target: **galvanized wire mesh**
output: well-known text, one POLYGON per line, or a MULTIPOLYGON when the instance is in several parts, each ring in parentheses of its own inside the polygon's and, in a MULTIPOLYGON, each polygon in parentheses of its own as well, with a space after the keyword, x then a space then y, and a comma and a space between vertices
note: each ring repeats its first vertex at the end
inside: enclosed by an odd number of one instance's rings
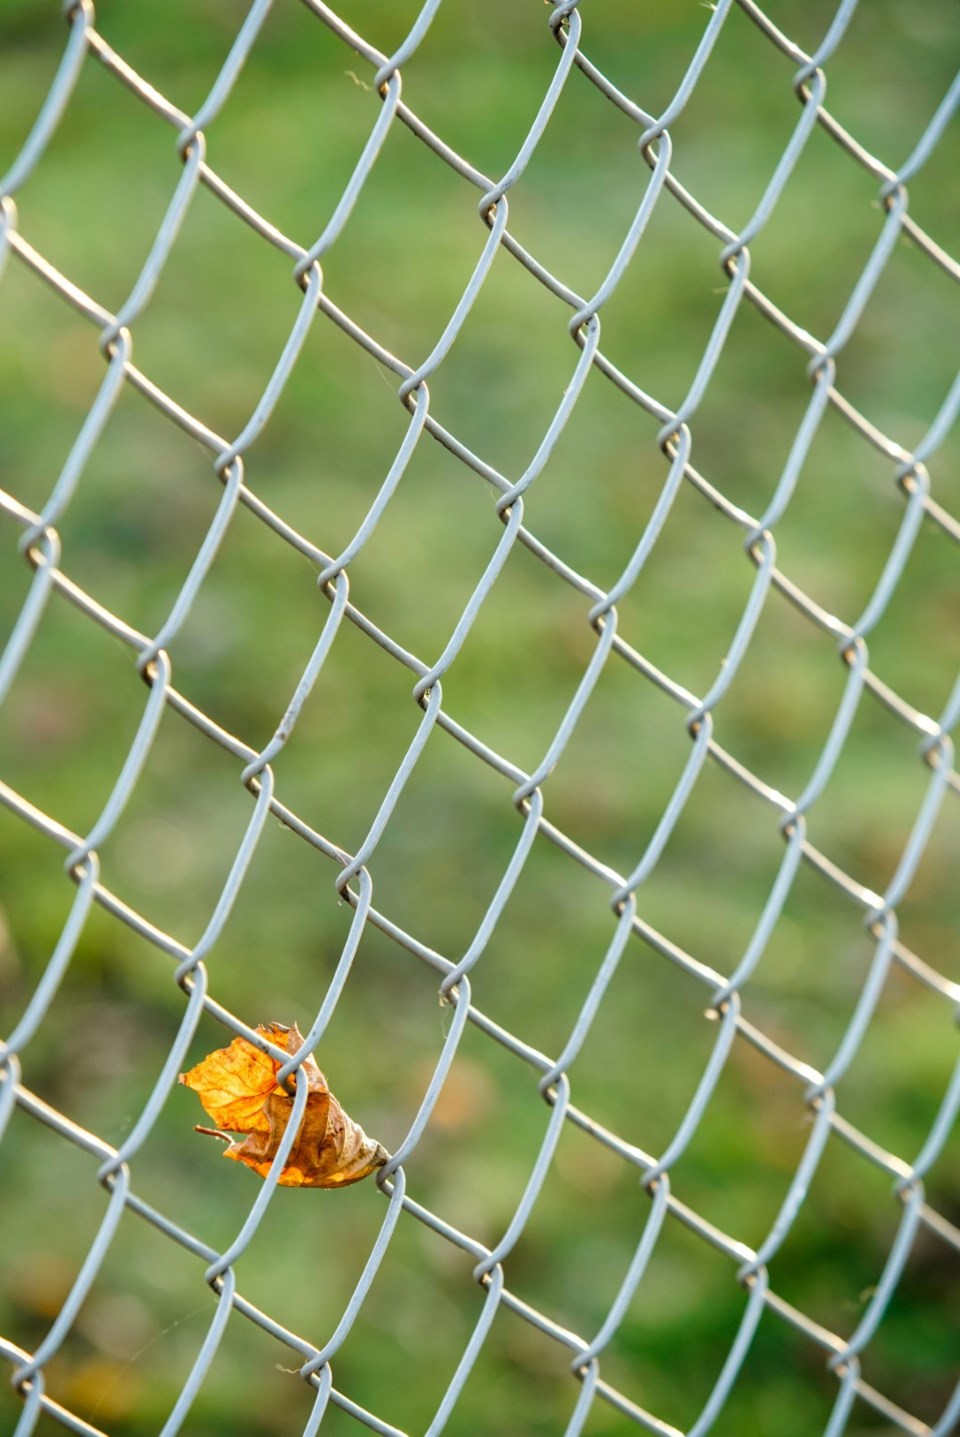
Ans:
MULTIPOLYGON (((429 1434, 441 1432, 455 1411, 470 1424, 469 1380, 499 1312, 532 1326, 566 1356, 570 1437, 585 1430, 605 1403, 622 1425, 670 1435, 680 1429, 603 1369, 664 1233, 677 1222, 724 1258, 743 1293, 742 1316, 688 1437, 712 1430, 742 1372, 762 1317, 789 1326, 832 1375, 835 1391, 823 1431, 835 1437, 854 1419, 945 1437, 960 1422, 960 1381, 932 1421, 902 1407, 868 1354, 923 1232, 947 1253, 960 1251, 960 1228, 928 1198, 927 1179, 945 1152, 960 1102, 960 1062, 910 1152, 892 1153, 844 1113, 843 1088, 893 972, 930 992, 942 1014, 926 1038, 941 1054, 955 1051, 952 1021, 960 990, 934 953, 917 953, 899 938, 898 911, 959 787, 950 733, 960 714, 960 683, 937 714, 922 712, 871 665, 871 637, 892 603, 921 531, 960 538, 960 523, 934 494, 929 468, 960 411, 960 378, 931 401, 925 436, 908 448, 844 394, 842 356, 876 290, 906 244, 949 285, 960 278, 960 263, 910 215, 908 190, 943 140, 960 99, 960 80, 929 102, 930 119, 895 166, 871 154, 826 107, 826 75, 855 15, 855 0, 841 3, 816 48, 807 54, 751 0, 723 0, 704 11, 702 36, 668 105, 655 115, 590 61, 590 5, 561 0, 544 19, 556 66, 514 160, 499 177, 485 174, 442 139, 401 95, 401 77, 427 39, 440 0, 428 0, 393 54, 383 54, 321 0, 305 0, 312 18, 335 36, 369 94, 370 133, 336 204, 315 237, 289 237, 225 181, 208 158, 207 140, 265 26, 272 0, 255 0, 202 104, 188 115, 136 71, 99 31, 93 0, 67 4, 64 55, 28 137, 0 183, 2 261, 29 269, 95 329, 106 373, 54 485, 38 509, 18 498, 15 474, 0 497, 33 577, 0 659, 0 697, 11 690, 50 609, 66 603, 125 647, 147 690, 140 720, 97 819, 81 833, 4 782, 0 794, 8 810, 59 848, 76 895, 47 964, 4 1043, 0 1111, 4 1125, 16 1109, 91 1157, 109 1202, 83 1262, 41 1340, 28 1349, 12 1332, 0 1340, 22 1408, 17 1434, 34 1432, 44 1416, 77 1433, 102 1429, 64 1404, 48 1374, 97 1281, 125 1214, 133 1213, 195 1258, 218 1303, 161 1432, 181 1431, 236 1314, 281 1342, 313 1396, 304 1433, 315 1433, 332 1407, 379 1434, 398 1434, 391 1391, 373 1411, 333 1383, 337 1361, 404 1224, 421 1224, 470 1259, 479 1289, 471 1337, 450 1361, 429 1434), (376 1180, 386 1204, 379 1233, 333 1332, 292 1332, 281 1293, 269 1311, 239 1290, 238 1261, 257 1262, 257 1232, 275 1198, 283 1150, 231 1243, 218 1250, 191 1230, 188 1208, 167 1211, 136 1191, 137 1166, 205 1016, 262 1045, 252 1028, 271 1013, 234 1013, 217 996, 225 929, 271 814, 311 850, 332 899, 351 905, 350 929, 298 1056, 280 1055, 287 1080, 321 1041, 347 988, 364 931, 380 929, 410 961, 434 971, 450 1014, 441 1050, 407 1130, 376 1180), (138 367, 135 337, 200 190, 287 260, 302 298, 259 402, 232 440, 138 367), (73 579, 57 532, 123 391, 130 388, 209 452, 221 491, 214 515, 163 624, 144 633, 73 579), (167 128, 183 169, 151 248, 124 303, 110 311, 55 266, 18 225, 17 196, 42 166, 85 67, 99 65, 167 128), (146 940, 182 992, 182 1019, 158 1077, 122 1142, 113 1146, 30 1089, 30 1046, 48 1015, 94 907, 146 940), (429 162, 453 172, 486 228, 471 276, 430 354, 398 357, 326 291, 323 261, 349 238, 350 219, 396 128, 405 127, 429 162), (314 326, 335 326, 388 372, 408 417, 404 437, 354 537, 336 553, 324 550, 322 523, 308 533, 273 510, 246 477, 314 326), (327 609, 307 664, 276 697, 277 729, 262 747, 230 731, 179 687, 170 651, 205 585, 215 582, 219 549, 241 509, 311 565, 327 609), (113 891, 100 859, 146 769, 164 718, 186 725, 226 756, 249 797, 249 819, 206 927, 195 942, 159 926, 113 891), (442 953, 376 904, 376 854, 424 750, 452 741, 501 780, 517 821, 514 845, 463 956, 442 953), (436 658, 418 656, 366 614, 351 595, 350 575, 397 493, 416 448, 436 442, 496 498, 484 570, 436 658), (540 761, 528 770, 458 719, 443 688, 511 554, 525 548, 557 591, 577 596, 593 650, 540 761), (527 467, 509 475, 445 424, 428 388, 454 348, 496 261, 516 266, 546 291, 574 344, 568 383, 527 467), (631 944, 699 984, 713 1046, 671 1140, 652 1153, 576 1104, 571 1072, 631 944), (315 826, 282 787, 283 753, 335 647, 350 627, 408 674, 418 724, 361 843, 351 851, 315 826), (432 1117, 468 1025, 526 1067, 546 1107, 543 1134, 512 1217, 497 1241, 484 1243, 432 1208, 405 1171, 432 1117), (510 203, 567 87, 590 87, 632 127, 645 176, 635 211, 602 282, 588 295, 567 286, 562 258, 546 263, 510 231, 510 203), (618 664, 669 699, 690 751, 646 846, 619 872, 549 816, 550 783, 605 673, 618 664), (591 981, 563 1046, 547 1054, 525 1039, 522 1010, 509 1030, 476 1006, 472 983, 535 846, 547 842, 590 877, 598 906, 609 911, 609 946, 590 958, 591 981), (528 500, 535 483, 549 483, 551 456, 589 381, 655 420, 662 463, 657 497, 617 580, 601 587, 539 537, 528 500), (754 825, 782 836, 783 856, 748 943, 723 970, 676 943, 645 917, 644 894, 703 775, 715 767, 751 800, 754 825), (530 1226, 568 1124, 631 1169, 638 1185, 637 1229, 605 1317, 595 1330, 575 1331, 511 1283, 511 1255, 530 1226), (733 231, 679 179, 671 137, 732 18, 753 26, 800 103, 796 126, 747 223, 733 231), (753 571, 747 599, 711 682, 696 693, 652 660, 618 621, 684 488, 715 510, 753 571), (752 1047, 763 1071, 785 1074, 811 1126, 771 1226, 759 1243, 722 1229, 684 1200, 682 1159, 704 1125, 732 1050, 752 1047), (825 338, 808 333, 751 278, 751 257, 815 134, 826 135, 846 166, 871 178, 877 203, 875 242, 825 338), (833 412, 880 458, 903 509, 892 545, 866 531, 880 574, 861 613, 837 617, 777 562, 777 530, 802 482, 825 417, 833 412), (788 796, 721 740, 718 718, 770 600, 785 600, 812 630, 829 636, 846 669, 845 686, 805 785, 788 796), (711 239, 724 284, 687 392, 675 406, 649 392, 603 351, 601 313, 637 260, 654 213, 671 206, 711 239), (804 868, 859 917, 874 953, 831 1059, 818 1068, 751 1017, 750 985, 804 868), (762 511, 749 513, 693 460, 698 413, 745 306, 778 332, 809 378, 810 399, 762 511), (848 1330, 832 1331, 777 1293, 777 1256, 789 1243, 828 1144, 839 1142, 890 1180, 888 1257, 848 1330), (912 739, 926 787, 890 878, 873 888, 812 840, 809 821, 843 757, 857 717, 873 705, 890 713, 912 739)), ((299 1083, 287 1148, 303 1113, 307 1088, 299 1083)), ((824 220, 824 285, 831 286, 828 219, 824 220)), ((350 766, 350 735, 336 737, 339 763, 350 766)), ((429 606, 431 575, 419 568, 414 580, 429 606)), ((936 636, 917 631, 917 649, 936 646, 936 636)), ((409 222, 430 224, 411 197, 409 222)), ((749 395, 732 423, 751 422, 749 395)), ((499 1430, 517 1430, 508 1411, 499 1430)))

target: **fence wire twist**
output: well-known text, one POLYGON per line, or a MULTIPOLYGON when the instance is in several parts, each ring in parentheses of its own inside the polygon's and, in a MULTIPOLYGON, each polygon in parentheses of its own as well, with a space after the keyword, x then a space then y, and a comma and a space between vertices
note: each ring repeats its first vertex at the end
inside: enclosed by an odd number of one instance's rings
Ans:
MULTIPOLYGON (((947 1143, 960 1103, 960 1062, 914 1154, 890 1154, 839 1111, 837 1088, 859 1049, 893 965, 954 1009, 960 988, 899 940, 897 909, 920 863, 942 804, 960 791, 951 732, 960 714, 960 682, 939 717, 920 712, 871 668, 870 636, 889 605, 923 525, 960 539, 960 523, 933 496, 928 466, 960 410, 960 377, 953 383, 920 443, 908 450, 861 413, 838 386, 838 361, 901 241, 956 282, 960 266, 908 213, 908 186, 934 151, 960 101, 960 79, 952 85, 904 162, 893 169, 869 152, 825 107, 826 69, 853 16, 856 0, 843 0, 816 51, 807 55, 751 0, 737 0, 792 84, 801 108, 792 134, 748 223, 734 233, 675 176, 671 137, 734 5, 717 2, 674 96, 658 116, 616 86, 589 58, 589 5, 554 3, 543 40, 557 49, 554 73, 514 161, 499 179, 482 173, 431 129, 401 96, 401 73, 427 35, 440 1, 428 0, 395 53, 383 55, 321 0, 303 0, 309 12, 368 67, 372 126, 349 181, 318 238, 301 242, 282 232, 223 180, 207 159, 207 138, 262 30, 272 0, 255 0, 203 104, 189 116, 140 76, 97 30, 94 0, 71 0, 62 61, 23 148, 0 183, 0 260, 26 266, 97 329, 106 373, 49 497, 37 513, 6 491, 1 505, 22 528, 19 548, 33 578, 0 661, 0 698, 10 690, 49 604, 68 603, 127 647, 148 689, 139 725, 97 821, 78 834, 4 783, 3 804, 64 851, 64 872, 77 890, 66 922, 26 1010, 1 1048, 0 1127, 16 1107, 93 1157, 110 1200, 81 1268, 44 1338, 31 1352, 0 1336, 23 1407, 16 1437, 28 1437, 43 1413, 75 1433, 100 1431, 48 1393, 46 1374, 94 1284, 125 1212, 135 1213, 199 1260, 219 1302, 162 1434, 181 1431, 235 1310, 287 1346, 315 1395, 304 1437, 317 1431, 330 1403, 378 1434, 401 1431, 333 1385, 333 1362, 351 1331, 402 1217, 425 1225, 471 1258, 483 1296, 472 1332, 427 1432, 444 1429, 500 1308, 514 1313, 568 1352, 572 1387, 567 1437, 581 1433, 597 1400, 649 1432, 675 1437, 677 1429, 603 1377, 603 1357, 633 1301, 668 1218, 725 1256, 745 1295, 741 1322, 689 1437, 709 1432, 744 1364, 762 1314, 769 1311, 819 1350, 837 1382, 826 1437, 842 1434, 859 1402, 901 1431, 946 1437, 960 1422, 960 1381, 932 1427, 898 1405, 864 1377, 861 1360, 890 1303, 921 1227, 960 1252, 960 1229, 928 1203, 924 1181, 947 1143), (415 1119, 377 1180, 387 1204, 379 1234, 333 1333, 303 1337, 238 1291, 236 1269, 272 1201, 285 1154, 279 1152, 232 1244, 218 1252, 134 1191, 135 1161, 167 1100, 204 1013, 263 1048, 271 1047, 212 994, 209 964, 271 813, 334 868, 333 891, 352 906, 352 924, 325 996, 297 1055, 270 1048, 290 1081, 321 1040, 344 990, 364 929, 371 924, 436 973, 453 1018, 415 1119), (222 437, 137 367, 134 338, 200 186, 288 261, 301 299, 269 382, 238 436, 222 437), (143 634, 75 583, 63 565, 58 528, 125 385, 209 450, 222 495, 188 575, 159 630, 143 634), (88 63, 95 61, 171 129, 183 170, 136 282, 114 313, 55 267, 18 228, 16 195, 39 166, 88 63), (24 1082, 20 1063, 58 991, 94 904, 170 958, 184 1004, 180 1027, 152 1091, 124 1141, 115 1148, 36 1096, 24 1082), (475 192, 484 239, 474 270, 435 347, 421 363, 395 356, 326 293, 322 262, 341 237, 392 128, 399 125, 475 192), (361 525, 339 554, 330 554, 271 509, 246 483, 246 461, 281 397, 313 324, 334 324, 392 375, 408 418, 405 436, 361 525), (239 505, 312 563, 329 612, 270 742, 258 750, 223 728, 177 688, 169 650, 208 576, 239 505), (375 906, 371 862, 416 764, 439 730, 508 782, 519 822, 515 847, 472 941, 460 958, 438 953, 375 906), (127 905, 102 881, 99 854, 140 780, 165 713, 176 715, 229 756, 250 796, 249 821, 201 939, 190 947, 127 905), (444 708, 443 684, 512 550, 520 544, 582 600, 594 650, 551 742, 531 773, 491 747, 444 708), (435 662, 411 653, 351 601, 349 569, 371 538, 425 433, 495 492, 499 530, 482 576, 435 662), (646 1153, 575 1105, 569 1076, 626 948, 637 939, 699 982, 716 1033, 709 1059, 675 1134, 660 1154, 646 1153), (501 252, 526 271, 566 310, 575 353, 562 399, 523 474, 506 476, 444 425, 431 406, 429 382, 445 361, 501 252), (345 621, 408 671, 420 722, 362 844, 350 853, 278 797, 274 768, 345 621), (408 1193, 404 1165, 422 1138, 468 1023, 529 1067, 548 1110, 541 1143, 514 1214, 496 1245, 484 1245, 408 1193), (552 822, 544 810, 547 785, 607 665, 619 661, 671 699, 690 739, 689 756, 649 843, 630 872, 615 872, 552 822), (543 1054, 474 1005, 471 980, 539 835, 588 872, 612 914, 610 942, 562 1052, 543 1054), (593 295, 577 294, 509 230, 509 203, 567 85, 590 85, 633 126, 648 179, 612 265, 593 295), (618 580, 606 590, 573 569, 526 524, 525 496, 543 472, 591 373, 657 421, 663 476, 654 510, 618 580), (567 1122, 633 1167, 648 1204, 632 1258, 599 1330, 576 1334, 507 1286, 508 1260, 531 1214, 567 1122), (717 971, 646 922, 640 900, 708 761, 742 784, 784 840, 782 861, 749 943, 731 973, 717 971), (813 1119, 805 1147, 769 1233, 755 1249, 701 1216, 675 1193, 671 1173, 698 1131, 733 1046, 743 1041, 793 1080, 813 1119), (719 511, 739 537, 754 574, 748 598, 713 683, 696 695, 663 671, 618 631, 618 605, 637 583, 684 483, 719 511), (776 538, 825 414, 832 408, 888 464, 904 513, 864 611, 850 623, 831 614, 778 567, 776 538), (787 798, 717 740, 714 723, 773 589, 834 643, 847 672, 843 696, 805 788, 787 798), (832 332, 823 340, 805 331, 751 279, 751 254, 816 129, 876 184, 879 233, 832 332), (643 390, 601 348, 601 313, 632 261, 656 207, 676 204, 714 240, 726 288, 689 390, 675 409, 643 390), (853 906, 875 946, 873 960, 839 1047, 821 1072, 790 1052, 746 1016, 743 995, 776 927, 802 864, 853 906), (692 462, 695 418, 741 306, 750 305, 807 359, 810 398, 767 508, 755 515, 737 506, 692 462), (794 1226, 831 1134, 891 1178, 899 1217, 884 1268, 851 1333, 830 1332, 776 1293, 776 1256, 794 1226), (916 738, 928 785, 891 881, 872 892, 811 841, 807 819, 832 776, 862 703, 880 703, 916 738)), ((305 1110, 306 1085, 298 1082, 287 1147, 305 1110)))

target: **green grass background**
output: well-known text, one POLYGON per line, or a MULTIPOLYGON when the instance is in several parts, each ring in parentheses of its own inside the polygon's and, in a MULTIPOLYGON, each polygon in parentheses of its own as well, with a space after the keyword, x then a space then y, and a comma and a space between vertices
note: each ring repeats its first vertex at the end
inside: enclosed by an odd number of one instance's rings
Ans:
MULTIPOLYGON (((278 0, 233 95, 208 134, 210 164, 300 243, 324 228, 378 110, 367 67, 300 5, 278 0)), ((201 190, 151 303, 133 327, 135 362, 178 401, 228 438, 241 431, 269 376, 299 305, 288 264, 201 190)), ((180 172, 173 131, 90 59, 53 142, 18 198, 22 234, 69 277, 113 310, 130 292, 180 172)), ((208 455, 131 391, 122 396, 60 526, 68 575, 145 633, 159 629, 220 497, 208 455)), ((421 363, 442 331, 484 243, 476 193, 398 124, 324 273, 331 298, 406 362, 421 363)), ((48 1391, 117 1437, 160 1430, 215 1306, 198 1261, 128 1215, 75 1328, 48 1369, 48 1391)), ((113 1143, 123 1139, 151 1089, 183 1010, 169 960, 98 910, 23 1065, 28 1086, 113 1143)), ((249 486, 330 554, 345 545, 374 497, 406 427, 393 378, 319 316, 273 419, 246 459, 249 486)), ((171 653, 178 688, 255 748, 271 736, 328 613, 309 565, 242 509, 171 653)), ((78 833, 94 824, 141 714, 145 691, 124 646, 54 598, 10 697, 1 742, 6 781, 78 833)), ((439 733, 429 743, 371 865, 377 907, 452 959, 468 946, 520 832, 508 784, 439 733)), ((132 802, 101 852, 106 883, 188 945, 204 930, 250 811, 237 764, 169 713, 132 802)), ((518 548, 443 686, 448 712, 528 771, 541 760, 593 648, 587 603, 518 548)), ((353 600, 428 663, 438 657, 501 532, 484 483, 426 437, 376 535, 350 571, 353 600)), ((513 479, 525 469, 574 370, 565 308, 503 253, 430 393, 439 420, 513 479)), ((277 769, 278 796, 347 850, 360 844, 419 720, 409 674, 346 624, 277 769)), ((577 1104, 653 1154, 663 1150, 689 1102, 717 1031, 702 1016, 710 993, 638 942, 628 951, 571 1077, 577 1104)), ((428 1426, 481 1308, 467 1257, 406 1219, 334 1368, 337 1387, 411 1434, 428 1426)), ((249 1022, 313 1020, 348 928, 330 864, 271 820, 210 968, 213 995, 249 1022)), ((497 0, 485 6, 446 5, 404 76, 404 97, 442 136, 494 177, 511 164, 559 57, 542 5, 497 0)), ((603 860, 628 872, 652 833, 689 750, 680 708, 614 659, 546 791, 547 816, 603 860)), ((510 205, 510 228, 559 275, 586 294, 602 280, 648 181, 632 125, 575 72, 510 205)), ((469 1028, 438 1111, 407 1172, 413 1196, 482 1241, 495 1244, 509 1222, 548 1119, 532 1070, 469 1028)), ((551 1055, 561 1050, 613 929, 605 889, 541 838, 474 978, 476 1004, 551 1055)), ((666 474, 654 423, 595 373, 526 508, 529 526, 580 572, 609 587, 627 562, 666 474)), ((510 1288, 589 1339, 603 1322, 649 1211, 633 1170, 571 1128, 506 1273, 510 1288)), ((643 917, 704 962, 731 973, 755 924, 782 854, 775 813, 709 766, 639 904, 643 917)), ((686 1430, 706 1400, 744 1309, 731 1262, 670 1222, 602 1371, 656 1416, 686 1430)), ((394 1148, 415 1114, 449 1023, 430 971, 371 929, 318 1057, 349 1112, 394 1148)), ((3 486, 40 509, 101 381, 95 330, 12 258, 0 285, 3 486)), ((46 1333, 103 1213, 94 1161, 18 1112, 4 1141, 0 1331, 29 1349, 46 1333)), ((677 1195, 735 1237, 757 1246, 772 1222, 810 1131, 800 1086, 738 1041, 701 1128, 672 1175, 677 1195)), ((736 10, 674 135, 677 175, 734 229, 748 220, 797 120, 790 67, 736 10)), ((620 612, 624 635, 677 680, 703 693, 718 671, 754 577, 737 530, 693 490, 682 492, 650 563, 620 612)), ((871 595, 904 510, 889 464, 829 412, 777 537, 783 570, 849 623, 871 595)), ((875 183, 818 130, 753 254, 753 279, 813 334, 829 334, 881 228, 875 183)), ((845 680, 832 643, 773 594, 716 723, 718 740, 782 793, 799 794, 824 743, 845 680)), ((952 381, 958 302, 947 275, 901 243, 839 364, 840 389, 901 444, 918 443, 952 381)), ((676 407, 689 387, 724 291, 715 242, 667 197, 603 317, 603 349, 647 390, 676 407)), ((873 952, 854 906, 804 870, 744 1001, 746 1015, 807 1063, 826 1065, 849 1019, 873 952)), ((810 394, 803 356, 745 305, 692 427, 697 467, 738 504, 762 512, 810 394)), ((830 106, 868 147, 893 166, 903 162, 952 77, 953 15, 932 0, 863 5, 829 70, 830 106)), ((243 1294, 319 1345, 333 1332, 385 1210, 370 1182, 343 1193, 279 1192, 237 1273, 243 1294)), ((900 1213, 887 1177, 833 1140, 771 1277, 775 1289, 828 1328, 849 1335, 882 1268, 900 1213)), ((895 969, 838 1102, 849 1119, 907 1160, 918 1152, 957 1057, 949 1005, 895 969)), ((810 829, 816 844, 874 890, 890 880, 925 788, 915 737, 867 698, 810 829)), ((863 1370, 886 1395, 932 1423, 956 1381, 957 1255, 924 1231, 863 1370)), ((925 527, 870 646, 876 671, 922 711, 939 713, 959 657, 954 554, 942 532, 925 527)), ((452 1435, 562 1433, 577 1395, 563 1350, 503 1311, 447 1428, 452 1435)), ((99 30, 142 75, 188 113, 202 103, 243 16, 234 0, 101 1, 99 30)), ((195 1099, 177 1089, 132 1170, 135 1189, 218 1249, 233 1241, 257 1182, 194 1135, 195 1099)), ((0 987, 8 1032, 42 971, 73 897, 58 848, 0 811, 0 987)), ((290 1352, 235 1315, 186 1428, 195 1437, 297 1433, 311 1404, 290 1352)), ((651 113, 668 104, 709 15, 701 3, 584 1, 585 51, 651 113)), ((819 1351, 768 1313, 715 1433, 803 1437, 823 1429, 836 1386, 819 1351)), ((0 11, 0 163, 16 154, 50 82, 66 33, 55 4, 5 0, 0 11)), ((900 916, 904 941, 948 976, 960 978, 951 867, 959 827, 949 803, 900 916)), ((948 248, 960 198, 954 125, 912 188, 911 212, 948 248)), ((416 12, 409 0, 343 0, 340 13, 386 52, 400 42, 416 12)), ((9 628, 30 582, 4 518, 0 619, 9 628)), ((800 44, 816 46, 833 7, 776 3, 770 13, 800 44)), ((956 1142, 929 1176, 930 1202, 958 1221, 956 1142)), ((932 468, 939 502, 956 507, 958 447, 948 438, 932 468)), ((597 1402, 586 1431, 618 1434, 630 1423, 597 1402)), ((860 1403, 849 1434, 890 1430, 860 1403)), ((229 1036, 204 1019, 194 1060, 229 1036)), ((0 1390, 0 1422, 12 1431, 19 1404, 0 1390)), ((333 1408, 323 1430, 359 1430, 333 1408)))

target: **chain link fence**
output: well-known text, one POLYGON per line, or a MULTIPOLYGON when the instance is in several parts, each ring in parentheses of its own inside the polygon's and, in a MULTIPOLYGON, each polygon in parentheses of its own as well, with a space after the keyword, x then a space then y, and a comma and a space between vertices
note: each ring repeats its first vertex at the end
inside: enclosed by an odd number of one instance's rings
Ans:
POLYGON ((5 769, 9 997, 0 1083, 8 1273, 0 1338, 15 1432, 515 1432, 955 1432, 960 1418, 950 1274, 959 1256, 955 902, 948 861, 956 831, 951 614, 954 444, 956 261, 944 239, 960 79, 944 85, 943 13, 719 3, 612 17, 590 1, 475 11, 277 1, 164 13, 72 0, 60 29, 11 9, 7 135, 23 127, 0 189, 8 354, 10 462, 3 490, 5 769), (260 1185, 204 1148, 177 1074, 236 1034, 273 1053, 296 1096, 284 1146, 260 1185), (308 1095, 298 1067, 314 1051, 341 1100, 392 1153, 374 1180, 343 1195, 276 1191, 308 1095), (861 117, 899 145, 882 157, 826 98, 835 71, 839 96, 872 96, 861 117), (294 1058, 264 1041, 256 1024, 297 1019, 307 1036, 294 1058))

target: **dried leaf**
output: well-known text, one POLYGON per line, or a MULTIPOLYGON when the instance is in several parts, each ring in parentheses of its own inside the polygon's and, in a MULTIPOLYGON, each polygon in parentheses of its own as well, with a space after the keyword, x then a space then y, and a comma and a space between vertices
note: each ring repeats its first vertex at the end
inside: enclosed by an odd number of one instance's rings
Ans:
MULTIPOLYGON (((245 1135, 242 1141, 230 1141, 223 1154, 248 1166, 265 1178, 276 1153, 293 1108, 293 1097, 275 1082, 280 1063, 243 1037, 235 1038, 227 1048, 214 1051, 188 1072, 180 1075, 179 1081, 196 1091, 204 1108, 217 1128, 245 1135)), ((307 1081, 308 1095, 301 1128, 279 1178, 281 1185, 332 1188, 360 1181, 387 1161, 388 1155, 380 1144, 366 1137, 362 1129, 343 1111, 311 1054, 301 1065, 299 1081, 307 1081)), ((278 1024, 258 1025, 257 1034, 290 1053, 298 1051, 304 1041, 297 1028, 278 1024)), ((226 1138, 226 1134, 200 1127, 196 1130, 226 1138)))

